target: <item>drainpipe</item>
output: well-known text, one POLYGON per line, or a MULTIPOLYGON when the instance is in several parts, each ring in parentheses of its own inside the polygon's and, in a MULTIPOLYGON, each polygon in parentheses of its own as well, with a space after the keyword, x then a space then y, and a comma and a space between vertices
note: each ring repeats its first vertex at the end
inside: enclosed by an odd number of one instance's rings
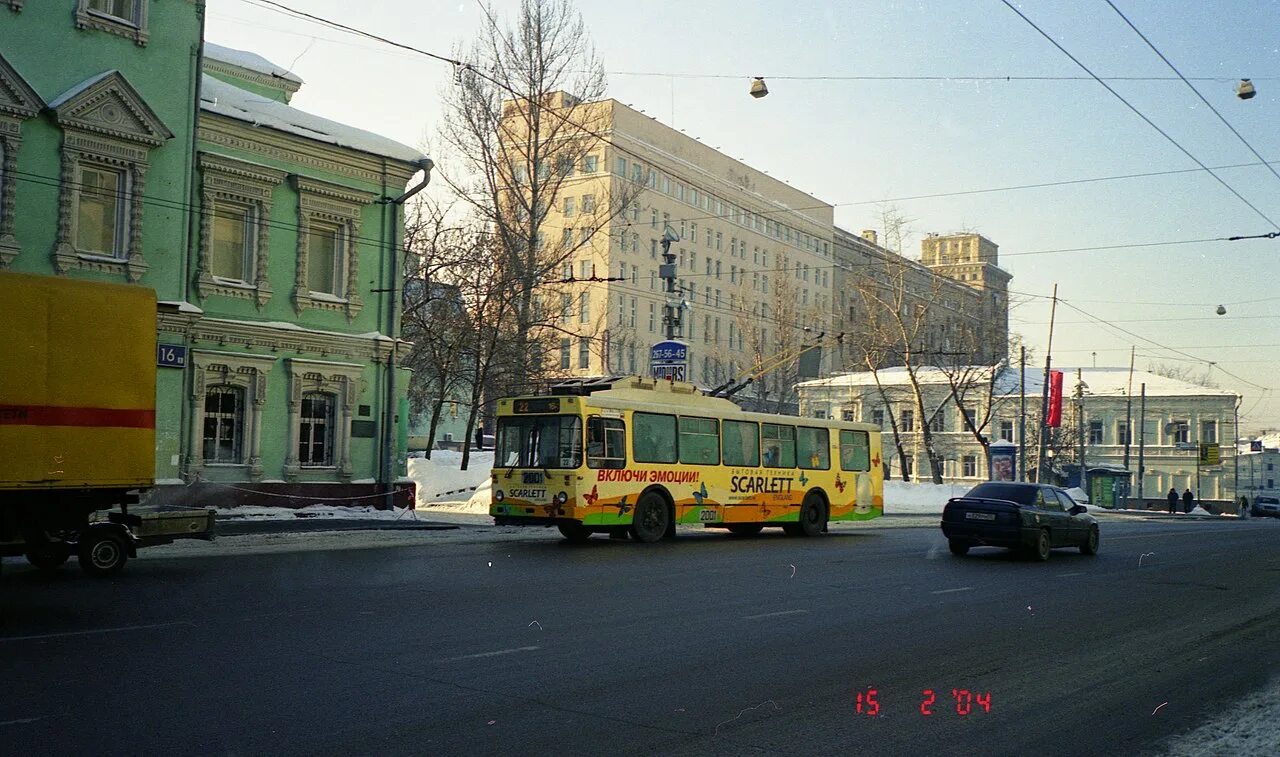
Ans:
MULTIPOLYGON (((198 231, 199 217, 203 211, 200 201, 200 185, 197 174, 201 101, 204 53, 204 36, 206 24, 206 4, 204 0, 199 0, 196 6, 199 22, 199 36, 194 57, 194 78, 192 85, 194 92, 190 119, 191 137, 190 149, 187 156, 187 201, 189 205, 185 235, 179 264, 180 278, 179 295, 183 301, 191 302, 191 292, 190 267, 193 249, 198 243, 198 231)), ((191 466, 190 456, 194 453, 188 446, 190 438, 189 429, 193 419, 189 400, 194 384, 194 369, 191 363, 189 331, 182 342, 188 346, 188 365, 183 369, 182 384, 182 395, 179 405, 179 453, 178 476, 184 479, 191 466)))
POLYGON ((415 164, 423 174, 423 179, 396 198, 385 198, 380 201, 388 205, 391 216, 391 228, 389 237, 388 262, 390 270, 386 316, 387 336, 392 339, 387 358, 386 385, 386 400, 384 410, 383 439, 383 450, 381 470, 382 483, 385 488, 385 504, 388 509, 394 508, 393 463, 395 443, 394 428, 397 409, 395 400, 396 386, 396 355, 398 327, 396 321, 396 298, 400 296, 398 247, 397 232, 400 226, 397 209, 410 199, 428 186, 434 164, 430 158, 423 158, 415 164))

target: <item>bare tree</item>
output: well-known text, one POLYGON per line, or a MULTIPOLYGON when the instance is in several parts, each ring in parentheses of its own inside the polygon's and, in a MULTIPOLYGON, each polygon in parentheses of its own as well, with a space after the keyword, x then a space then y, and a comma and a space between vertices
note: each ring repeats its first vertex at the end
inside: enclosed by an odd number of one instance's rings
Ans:
POLYGON ((445 186, 470 207, 502 257, 502 270, 515 295, 509 315, 515 320, 499 373, 515 386, 537 378, 547 368, 544 357, 555 340, 552 316, 565 264, 581 249, 591 249, 596 235, 628 207, 639 187, 604 177, 580 178, 588 157, 601 158, 605 110, 596 102, 604 96, 605 76, 579 13, 565 0, 523 0, 509 24, 487 6, 478 36, 461 57, 468 61, 444 96, 444 112, 439 134, 447 169, 440 174, 445 186), (574 228, 552 221, 552 211, 561 212, 570 189, 582 186, 600 186, 598 193, 585 190, 574 216, 574 228))
POLYGON ((1220 388, 1219 383, 1212 379, 1212 364, 1207 368, 1203 374, 1197 373, 1196 364, 1180 365, 1160 363, 1158 364, 1149 364, 1148 371, 1162 377, 1178 380, 1208 388, 1220 388))

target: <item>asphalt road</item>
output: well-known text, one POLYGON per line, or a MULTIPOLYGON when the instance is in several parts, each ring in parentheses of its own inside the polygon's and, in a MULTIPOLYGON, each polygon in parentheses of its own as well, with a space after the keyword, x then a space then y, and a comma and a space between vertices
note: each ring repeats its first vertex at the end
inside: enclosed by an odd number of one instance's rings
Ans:
POLYGON ((1097 558, 1062 549, 1043 565, 985 549, 954 559, 933 527, 842 530, 811 541, 770 535, 744 541, 709 531, 650 546, 601 539, 573 547, 540 530, 516 541, 440 541, 426 546, 231 556, 140 558, 115 579, 91 580, 70 567, 49 578, 8 559, 0 583, 0 745, 9 754, 281 753, 328 754, 836 754, 1130 754, 1160 751, 1164 739, 1228 710, 1280 669, 1280 522, 1106 522, 1097 558), (925 689, 936 692, 931 716, 920 713, 925 689), (961 689, 970 692, 968 715, 956 713, 961 689), (876 717, 866 690, 875 689, 876 717))

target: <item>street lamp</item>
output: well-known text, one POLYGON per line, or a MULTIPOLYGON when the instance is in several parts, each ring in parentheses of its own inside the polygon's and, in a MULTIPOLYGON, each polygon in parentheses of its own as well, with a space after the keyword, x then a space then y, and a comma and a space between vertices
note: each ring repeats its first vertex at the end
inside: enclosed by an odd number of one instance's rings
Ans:
POLYGON ((1246 100, 1253 98, 1256 94, 1256 89, 1249 79, 1246 78, 1241 80, 1237 86, 1236 94, 1239 99, 1246 100))
POLYGON ((769 94, 769 91, 762 77, 755 77, 750 87, 749 93, 752 97, 757 99, 762 98, 769 94))

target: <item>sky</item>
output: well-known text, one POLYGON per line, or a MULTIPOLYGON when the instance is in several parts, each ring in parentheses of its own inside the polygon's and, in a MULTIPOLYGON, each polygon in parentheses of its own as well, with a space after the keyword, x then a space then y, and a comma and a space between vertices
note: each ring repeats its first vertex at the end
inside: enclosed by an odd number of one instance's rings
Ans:
MULTIPOLYGON (((1053 336, 1054 367, 1127 366, 1134 345, 1138 370, 1158 365, 1185 367, 1241 394, 1241 435, 1280 426, 1280 239, 1197 241, 1280 232, 1280 178, 1261 165, 1214 170, 1230 189, 1199 168, 1257 163, 1251 150, 1183 82, 1134 79, 1176 76, 1104 0, 1015 2, 1020 11, 1119 93, 1192 156, 1183 153, 999 0, 909 2, 788 0, 780 2, 578 0, 577 6, 608 75, 610 95, 836 206, 836 224, 852 231, 876 227, 878 208, 889 202, 913 220, 909 255, 918 256, 919 239, 928 232, 978 231, 1000 245, 1001 266, 1013 274, 1010 325, 1043 361, 1053 286, 1060 297, 1053 336), (1180 173, 994 192, 976 190, 1171 171, 1180 173), (747 94, 752 76, 765 76, 771 94, 757 101, 747 94), (1086 77, 1073 80, 983 80, 975 77, 1086 77), (957 191, 969 194, 921 199, 899 199, 957 191), (937 77, 941 79, 851 79, 847 77, 937 77)), ((430 150, 452 69, 446 64, 285 15, 255 0, 209 0, 206 39, 259 53, 305 79, 294 106, 430 150)), ((1280 161, 1280 3, 1264 1, 1111 0, 1264 159, 1280 161), (1234 96, 1237 81, 1252 78, 1259 94, 1247 102, 1234 96)), ((483 15, 476 0, 431 3, 418 0, 279 0, 287 6, 441 54, 452 55, 474 37, 483 15)), ((495 0, 497 15, 508 15, 518 0, 495 0)))

